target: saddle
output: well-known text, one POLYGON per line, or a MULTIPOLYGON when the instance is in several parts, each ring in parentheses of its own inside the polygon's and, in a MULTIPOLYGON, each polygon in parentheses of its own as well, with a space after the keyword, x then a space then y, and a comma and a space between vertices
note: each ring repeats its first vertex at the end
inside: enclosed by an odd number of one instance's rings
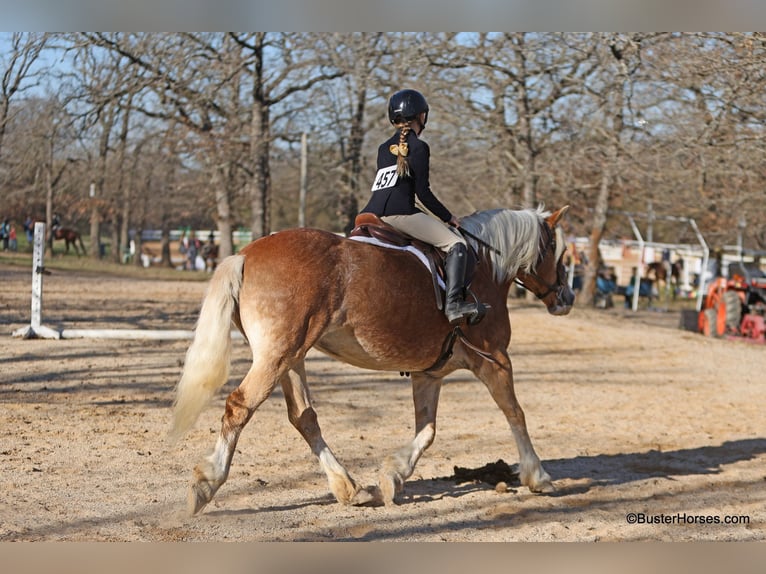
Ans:
MULTIPOLYGON (((443 292, 439 284, 439 279, 446 283, 444 265, 446 254, 439 249, 430 244, 426 243, 398 230, 380 219, 377 215, 370 213, 361 213, 355 218, 354 227, 349 234, 349 237, 366 237, 373 238, 383 243, 398 247, 404 247, 411 246, 424 254, 431 272, 437 307, 441 312, 444 307, 444 301, 443 292)), ((469 244, 464 286, 466 290, 470 285, 475 273, 478 259, 476 252, 469 244)))

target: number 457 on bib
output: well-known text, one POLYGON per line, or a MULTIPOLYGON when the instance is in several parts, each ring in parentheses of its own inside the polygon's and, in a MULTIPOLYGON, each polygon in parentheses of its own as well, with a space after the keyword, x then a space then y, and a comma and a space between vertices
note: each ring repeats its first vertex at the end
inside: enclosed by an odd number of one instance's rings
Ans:
POLYGON ((394 187, 398 179, 397 165, 392 166, 380 169, 377 173, 373 184, 371 190, 372 191, 394 187))

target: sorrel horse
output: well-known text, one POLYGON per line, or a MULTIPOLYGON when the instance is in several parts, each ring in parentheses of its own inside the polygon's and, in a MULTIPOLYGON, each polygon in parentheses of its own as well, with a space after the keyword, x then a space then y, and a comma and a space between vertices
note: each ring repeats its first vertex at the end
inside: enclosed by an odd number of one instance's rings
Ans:
POLYGON ((682 264, 679 260, 671 264, 669 261, 658 261, 647 264, 647 278, 656 280, 659 293, 670 292, 675 299, 675 290, 680 282, 680 277, 682 270, 682 264))
POLYGON ((66 253, 69 254, 70 244, 74 248, 76 255, 81 256, 80 250, 81 248, 83 256, 86 252, 84 244, 82 239, 80 233, 73 229, 64 227, 54 229, 53 234, 53 240, 64 240, 66 244, 66 253))
POLYGON ((514 395, 511 361, 507 349, 512 335, 506 300, 511 284, 515 279, 541 299, 551 314, 565 315, 574 303, 562 259, 566 245, 558 222, 568 207, 551 213, 541 210, 494 210, 475 213, 462 219, 461 225, 480 258, 471 288, 477 298, 492 308, 480 324, 462 326, 456 331, 438 309, 429 271, 411 254, 354 241, 315 229, 287 230, 256 240, 236 255, 225 258, 212 276, 176 393, 172 437, 178 438, 189 429, 214 393, 228 381, 232 321, 247 338, 254 360, 242 383, 227 398, 221 428, 213 453, 195 468, 188 499, 190 513, 198 513, 226 481, 239 434, 262 402, 281 384, 288 409, 288 418, 307 442, 328 479, 331 491, 342 504, 375 505, 392 502, 435 436, 435 417, 443 377, 459 368, 469 369, 484 383, 509 422, 520 456, 520 481, 534 492, 552 492, 551 478, 543 468, 528 435, 524 414, 514 395), (382 466, 378 485, 360 489, 323 439, 306 383, 305 356, 311 347, 352 365, 369 369, 411 373, 416 425, 414 440, 391 455, 382 466))

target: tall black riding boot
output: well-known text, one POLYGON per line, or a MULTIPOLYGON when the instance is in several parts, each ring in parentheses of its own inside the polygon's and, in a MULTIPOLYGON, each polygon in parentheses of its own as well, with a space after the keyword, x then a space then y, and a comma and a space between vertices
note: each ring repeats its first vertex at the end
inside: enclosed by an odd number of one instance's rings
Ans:
POLYGON ((450 324, 457 325, 466 318, 471 325, 479 322, 486 312, 486 308, 480 303, 465 301, 464 283, 467 261, 467 247, 459 242, 451 248, 447 255, 445 262, 446 284, 446 295, 445 314, 450 324))

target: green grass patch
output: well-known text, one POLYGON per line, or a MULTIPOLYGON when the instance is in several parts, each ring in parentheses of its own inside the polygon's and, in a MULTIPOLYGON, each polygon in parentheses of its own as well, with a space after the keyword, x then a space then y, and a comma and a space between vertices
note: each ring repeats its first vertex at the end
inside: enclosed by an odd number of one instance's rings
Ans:
MULTIPOLYGON (((137 266, 133 263, 123 264, 118 264, 106 259, 96 260, 87 255, 79 257, 72 253, 65 255, 54 250, 54 257, 44 257, 44 267, 53 272, 77 272, 83 274, 92 274, 102 276, 107 276, 161 280, 202 281, 206 281, 210 279, 211 274, 203 271, 190 272, 178 270, 169 267, 153 266, 146 268, 137 266)), ((32 254, 25 242, 23 247, 19 244, 19 251, 15 252, 5 251, 0 253, 0 265, 11 267, 31 269, 32 265, 32 254)))

